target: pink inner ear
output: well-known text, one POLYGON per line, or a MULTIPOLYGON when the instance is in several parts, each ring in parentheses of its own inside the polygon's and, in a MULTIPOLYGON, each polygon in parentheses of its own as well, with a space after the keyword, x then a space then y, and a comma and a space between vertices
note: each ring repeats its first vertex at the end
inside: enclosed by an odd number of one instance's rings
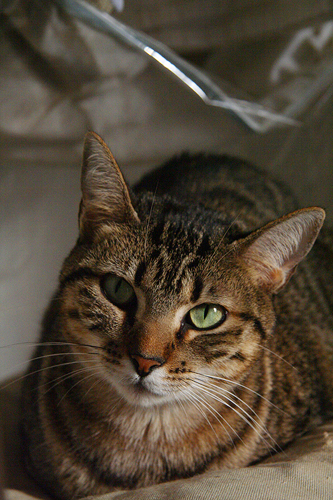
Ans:
POLYGON ((283 268, 275 267, 271 266, 269 262, 263 259, 259 261, 253 258, 253 255, 246 255, 244 259, 251 273, 251 274, 262 288, 269 292, 276 293, 286 284, 296 268, 296 266, 289 268, 283 268))
POLYGON ((275 293, 285 285, 295 270, 297 265, 307 254, 310 250, 317 237, 324 220, 325 214, 323 210, 318 208, 300 210, 274 221, 248 237, 249 243, 242 256, 255 277, 263 287, 275 293))
POLYGON ((279 283, 282 285, 283 285, 284 275, 283 271, 280 269, 273 269, 270 274, 271 274, 271 281, 277 284, 279 283))
POLYGON ((102 139, 96 133, 90 132, 86 135, 85 142, 81 181, 82 197, 80 216, 80 226, 81 234, 91 235, 98 226, 106 222, 113 222, 120 223, 132 221, 138 222, 139 219, 132 205, 128 188, 121 172, 109 149, 102 139))

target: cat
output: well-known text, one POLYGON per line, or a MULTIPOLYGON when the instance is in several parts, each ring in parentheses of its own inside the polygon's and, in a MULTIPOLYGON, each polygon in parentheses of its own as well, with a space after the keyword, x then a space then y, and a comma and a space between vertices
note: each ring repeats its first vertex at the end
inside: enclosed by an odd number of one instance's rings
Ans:
POLYGON ((27 466, 39 483, 56 499, 74 499, 121 489, 130 489, 194 475, 209 470, 247 466, 281 450, 296 437, 331 417, 333 412, 332 340, 333 272, 333 236, 330 230, 323 229, 308 257, 301 263, 312 247, 323 224, 325 211, 317 207, 300 209, 285 186, 246 162, 226 156, 204 154, 180 155, 148 174, 131 191, 107 146, 97 134, 89 132, 85 139, 81 182, 82 194, 79 216, 79 237, 61 270, 58 288, 44 317, 42 335, 25 380, 22 398, 22 437, 27 466), (299 263, 299 270, 289 281, 299 263))

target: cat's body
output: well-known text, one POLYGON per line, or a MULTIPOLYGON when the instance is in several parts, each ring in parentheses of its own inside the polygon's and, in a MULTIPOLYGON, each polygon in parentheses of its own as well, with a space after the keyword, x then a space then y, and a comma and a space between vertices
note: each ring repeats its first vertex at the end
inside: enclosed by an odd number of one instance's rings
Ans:
POLYGON ((42 337, 24 387, 23 401, 24 421, 23 429, 29 467, 41 483, 56 497, 72 499, 120 488, 132 488, 196 474, 211 468, 243 467, 281 449, 295 437, 332 415, 333 405, 332 346, 333 340, 333 239, 330 233, 324 233, 288 284, 275 295, 287 282, 295 267, 311 248, 323 221, 323 210, 305 209, 256 231, 269 222, 295 209, 293 198, 278 184, 244 163, 224 157, 201 156, 179 158, 151 174, 136 187, 133 204, 120 173, 103 142, 91 133, 86 142, 82 182, 83 199, 80 216, 80 239, 62 268, 59 288, 45 317, 42 337))

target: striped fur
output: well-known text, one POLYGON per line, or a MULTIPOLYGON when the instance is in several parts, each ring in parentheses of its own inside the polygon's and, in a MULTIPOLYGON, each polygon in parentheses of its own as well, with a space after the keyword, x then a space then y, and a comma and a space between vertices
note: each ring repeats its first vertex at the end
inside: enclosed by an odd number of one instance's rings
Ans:
POLYGON ((104 493, 120 488, 135 488, 225 467, 243 467, 283 448, 295 437, 332 415, 332 278, 333 237, 328 230, 322 233, 310 254, 287 285, 297 265, 309 252, 322 225, 324 212, 316 208, 300 210, 284 216, 297 208, 294 200, 284 187, 245 162, 222 156, 180 156, 144 178, 131 193, 109 151, 97 134, 89 133, 85 142, 79 240, 61 269, 58 289, 44 318, 42 335, 25 381, 23 393, 23 434, 28 467, 35 478, 54 496, 63 500, 104 493), (198 330, 188 320, 189 311, 197 304, 220 304, 225 312, 222 322, 212 329, 198 330), (124 279, 134 289, 134 299, 124 307, 116 306, 107 295, 103 284, 110 273, 124 279))

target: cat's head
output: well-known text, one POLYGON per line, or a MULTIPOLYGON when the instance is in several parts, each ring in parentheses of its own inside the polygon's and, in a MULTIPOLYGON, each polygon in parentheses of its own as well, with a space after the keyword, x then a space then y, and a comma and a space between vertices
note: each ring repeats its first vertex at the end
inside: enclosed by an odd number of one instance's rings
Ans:
POLYGON ((318 208, 300 210, 275 221, 243 238, 232 241, 227 236, 228 229, 203 208, 188 207, 167 197, 160 198, 150 194, 134 200, 106 144, 94 132, 86 136, 82 174, 82 200, 80 210, 80 236, 76 246, 65 262, 61 273, 59 298, 65 340, 76 345, 75 351, 94 372, 130 403, 146 406, 157 405, 191 398, 202 375, 224 379, 227 387, 242 379, 253 367, 267 336, 272 335, 275 319, 271 296, 284 286, 299 263, 311 249, 324 220, 324 211, 318 208))

